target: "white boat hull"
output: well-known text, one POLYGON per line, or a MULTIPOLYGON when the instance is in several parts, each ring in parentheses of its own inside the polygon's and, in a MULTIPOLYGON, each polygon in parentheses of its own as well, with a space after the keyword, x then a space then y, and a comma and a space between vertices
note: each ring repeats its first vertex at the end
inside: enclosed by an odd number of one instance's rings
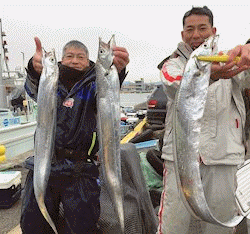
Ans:
POLYGON ((6 149, 5 156, 6 156, 6 160, 11 160, 21 154, 29 151, 34 149, 34 135, 36 127, 36 121, 32 122, 20 125, 15 125, 8 127, 4 128, 0 128, 0 145, 4 145, 6 149))

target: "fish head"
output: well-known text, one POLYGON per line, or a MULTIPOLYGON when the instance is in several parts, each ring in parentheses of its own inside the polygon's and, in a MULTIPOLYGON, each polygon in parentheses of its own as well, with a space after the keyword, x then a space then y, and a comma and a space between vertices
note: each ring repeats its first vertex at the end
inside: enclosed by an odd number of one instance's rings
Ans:
POLYGON ((198 69, 204 69, 205 66, 209 64, 210 64, 210 62, 200 61, 196 58, 199 56, 210 56, 216 53, 217 53, 218 49, 218 43, 219 35, 215 35, 208 37, 205 41, 205 42, 200 45, 196 50, 194 50, 190 57, 191 58, 193 58, 198 69))
POLYGON ((108 43, 103 42, 101 38, 99 38, 99 44, 98 55, 98 59, 100 63, 105 69, 109 69, 113 63, 113 51, 112 49, 115 45, 114 35, 113 35, 108 43))
POLYGON ((208 56, 212 55, 216 53, 218 49, 218 41, 219 35, 214 35, 209 37, 197 48, 197 49, 193 51, 192 56, 192 57, 203 56, 208 56))
POLYGON ((44 64, 45 62, 47 66, 53 66, 57 65, 57 61, 55 51, 53 48, 51 51, 47 52, 44 50, 44 54, 43 59, 44 57, 44 64))
POLYGON ((54 48, 52 50, 48 52, 44 50, 43 53, 43 57, 42 61, 43 67, 43 73, 46 77, 50 77, 51 82, 53 82, 57 83, 58 79, 59 70, 57 61, 54 48))

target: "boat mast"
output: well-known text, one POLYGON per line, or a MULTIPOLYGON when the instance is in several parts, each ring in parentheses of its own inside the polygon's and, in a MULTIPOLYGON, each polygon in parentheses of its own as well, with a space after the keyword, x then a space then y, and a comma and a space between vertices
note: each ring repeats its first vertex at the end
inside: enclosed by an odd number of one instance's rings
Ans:
POLYGON ((3 80, 3 73, 2 68, 3 70, 4 53, 3 49, 4 49, 3 37, 2 26, 2 21, 0 18, 0 31, 1 35, 0 36, 1 39, 0 44, 1 42, 0 51, 0 108, 7 108, 7 102, 6 93, 6 89, 3 80))

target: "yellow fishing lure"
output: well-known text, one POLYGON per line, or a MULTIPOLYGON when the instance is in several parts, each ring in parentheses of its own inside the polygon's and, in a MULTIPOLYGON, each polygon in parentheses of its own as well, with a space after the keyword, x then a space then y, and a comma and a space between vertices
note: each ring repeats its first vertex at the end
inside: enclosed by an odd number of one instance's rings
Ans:
MULTIPOLYGON (((198 56, 197 59, 202 61, 213 62, 220 62, 224 63, 228 61, 229 57, 227 54, 223 54, 225 55, 221 55, 205 56, 198 56)), ((236 56, 234 60, 237 64, 240 61, 241 57, 237 56, 237 58, 236 56)))

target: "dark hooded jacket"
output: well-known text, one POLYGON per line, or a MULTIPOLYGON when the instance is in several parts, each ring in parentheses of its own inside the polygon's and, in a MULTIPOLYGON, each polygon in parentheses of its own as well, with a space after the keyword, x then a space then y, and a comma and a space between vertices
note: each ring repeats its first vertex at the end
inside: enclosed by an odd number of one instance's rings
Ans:
MULTIPOLYGON (((57 119, 55 143, 55 148, 64 148, 87 152, 92 149, 92 155, 96 153, 98 149, 96 134, 97 128, 97 122, 96 117, 97 113, 96 106, 96 75, 94 62, 90 61, 90 67, 85 71, 80 71, 70 68, 59 63, 59 77, 57 97, 57 119)), ((40 76, 34 69, 32 64, 32 60, 30 60, 28 66, 27 73, 27 77, 25 85, 25 89, 31 98, 36 101, 40 76)), ((120 83, 122 84, 126 76, 125 69, 119 74, 120 83)))

